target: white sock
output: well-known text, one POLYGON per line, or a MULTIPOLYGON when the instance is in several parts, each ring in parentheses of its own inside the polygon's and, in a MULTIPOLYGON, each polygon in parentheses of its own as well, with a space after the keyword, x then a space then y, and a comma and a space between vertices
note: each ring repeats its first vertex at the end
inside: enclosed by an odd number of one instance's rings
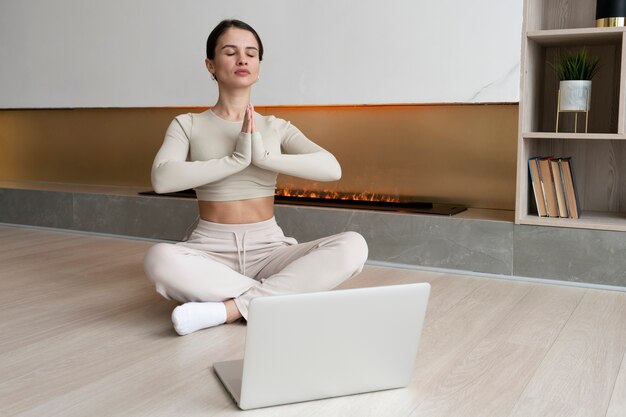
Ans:
POLYGON ((221 302, 188 302, 175 308, 172 313, 172 322, 177 333, 182 336, 196 331, 202 329, 219 325, 225 323, 227 316, 225 304, 221 302))

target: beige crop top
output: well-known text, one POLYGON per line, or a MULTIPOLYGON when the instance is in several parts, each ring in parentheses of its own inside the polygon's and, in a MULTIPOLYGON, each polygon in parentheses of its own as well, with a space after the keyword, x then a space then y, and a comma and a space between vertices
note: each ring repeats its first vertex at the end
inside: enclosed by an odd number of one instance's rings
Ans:
POLYGON ((155 158, 152 168, 152 186, 157 193, 165 193, 194 188, 200 201, 226 201, 250 199, 274 195, 277 175, 279 173, 317 181, 333 181, 341 178, 341 168, 334 156, 305 137, 303 133, 287 121, 271 116, 265 116, 255 113, 256 132, 252 134, 241 132, 243 121, 232 122, 222 119, 209 110, 201 113, 190 113, 177 116, 168 127, 163 143, 155 158))

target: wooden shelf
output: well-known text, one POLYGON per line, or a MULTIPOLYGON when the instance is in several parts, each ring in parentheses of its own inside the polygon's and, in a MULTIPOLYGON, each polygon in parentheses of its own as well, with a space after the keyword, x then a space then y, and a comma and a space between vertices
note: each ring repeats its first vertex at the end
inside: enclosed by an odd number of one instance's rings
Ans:
POLYGON ((524 132, 521 136, 525 139, 549 139, 560 140, 564 139, 569 140, 626 140, 626 134, 600 133, 577 133, 535 132, 524 132))
POLYGON ((603 44, 617 44, 621 42, 623 37, 626 32, 626 28, 621 27, 619 28, 592 28, 572 29, 544 30, 529 32, 527 34, 527 38, 543 46, 564 46, 582 44, 586 45, 603 44))
POLYGON ((543 226, 563 227, 568 228, 579 228, 601 230, 626 231, 626 213, 603 212, 583 211, 581 217, 578 219, 556 218, 540 217, 536 215, 529 215, 523 216, 516 222, 519 224, 543 226))

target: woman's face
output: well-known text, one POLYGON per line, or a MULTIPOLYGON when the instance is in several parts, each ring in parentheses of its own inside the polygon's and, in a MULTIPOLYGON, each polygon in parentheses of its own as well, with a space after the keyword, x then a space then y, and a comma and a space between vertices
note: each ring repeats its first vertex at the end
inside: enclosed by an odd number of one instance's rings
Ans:
POLYGON ((218 39, 215 52, 215 58, 212 60, 207 59, 206 62, 207 69, 216 77, 220 85, 231 87, 249 87, 258 80, 260 67, 258 44, 255 37, 251 32, 241 29, 232 27, 226 30, 218 39))

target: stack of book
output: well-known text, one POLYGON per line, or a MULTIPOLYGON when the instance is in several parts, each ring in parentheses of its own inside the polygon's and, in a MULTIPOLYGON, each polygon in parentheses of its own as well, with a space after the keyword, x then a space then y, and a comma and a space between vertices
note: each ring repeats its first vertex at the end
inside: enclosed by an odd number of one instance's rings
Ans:
POLYGON ((529 159, 529 170, 532 187, 538 214, 542 217, 558 217, 578 219, 580 215, 580 207, 576 190, 571 162, 571 158, 534 157, 529 159))

